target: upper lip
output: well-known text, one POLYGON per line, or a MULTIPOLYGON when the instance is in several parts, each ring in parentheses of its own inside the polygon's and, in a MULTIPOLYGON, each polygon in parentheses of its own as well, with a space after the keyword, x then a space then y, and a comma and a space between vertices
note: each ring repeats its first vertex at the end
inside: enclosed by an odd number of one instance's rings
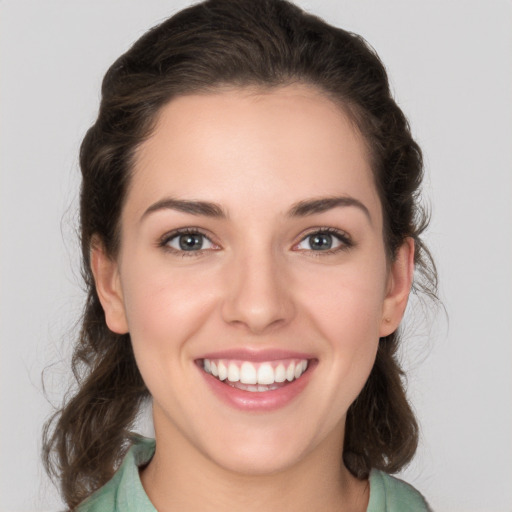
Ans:
POLYGON ((311 354, 283 349, 264 349, 242 348, 234 348, 206 353, 197 359, 228 359, 245 361, 258 362, 272 361, 288 359, 310 359, 314 358, 311 354))

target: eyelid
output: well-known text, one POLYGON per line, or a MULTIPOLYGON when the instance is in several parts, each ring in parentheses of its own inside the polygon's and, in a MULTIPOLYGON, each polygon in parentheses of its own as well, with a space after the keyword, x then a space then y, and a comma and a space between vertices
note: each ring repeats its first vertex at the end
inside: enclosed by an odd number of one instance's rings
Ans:
POLYGON ((319 256, 334 253, 352 248, 355 245, 350 235, 345 231, 331 227, 314 227, 316 228, 311 228, 306 232, 301 234, 299 241, 294 244, 292 248, 298 251, 310 253, 314 253, 315 256, 319 256), (320 251, 316 251, 312 249, 298 249, 298 246, 307 239, 307 238, 317 234, 328 234, 337 238, 340 244, 337 248, 320 251))
POLYGON ((165 233, 157 241, 157 246, 163 249, 181 256, 192 256, 201 254, 208 251, 215 251, 221 248, 220 246, 215 240, 213 236, 204 229, 196 227, 185 227, 183 228, 178 228, 165 233), (213 248, 201 249, 193 251, 186 251, 175 248, 168 245, 171 240, 181 235, 188 235, 186 234, 195 235, 200 235, 207 239, 215 247, 213 248))
MULTIPOLYGON (((188 227, 178 228, 165 233, 157 241, 157 246, 165 250, 184 256, 192 256, 201 254, 205 252, 220 250, 220 246, 209 232, 200 227, 188 227), (204 236, 215 248, 200 249, 195 251, 186 251, 174 248, 168 245, 169 241, 181 235, 187 234, 198 234, 204 236)), ((299 240, 292 246, 292 250, 300 252, 314 253, 315 256, 326 255, 349 249, 355 245, 351 237, 346 231, 336 228, 324 226, 326 227, 313 227, 302 233, 299 240), (341 244, 337 247, 321 251, 316 251, 312 249, 298 249, 298 246, 309 237, 316 234, 328 234, 334 236, 341 244)))

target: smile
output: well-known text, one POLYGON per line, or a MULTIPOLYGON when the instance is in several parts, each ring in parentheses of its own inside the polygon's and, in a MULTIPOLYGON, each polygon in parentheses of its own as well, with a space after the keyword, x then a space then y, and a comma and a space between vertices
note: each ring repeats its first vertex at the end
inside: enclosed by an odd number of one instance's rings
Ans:
POLYGON ((237 389, 252 392, 265 392, 279 389, 300 378, 307 369, 309 363, 308 359, 290 359, 256 362, 239 360, 221 359, 210 359, 206 358, 202 360, 202 369, 208 374, 225 383, 237 389))

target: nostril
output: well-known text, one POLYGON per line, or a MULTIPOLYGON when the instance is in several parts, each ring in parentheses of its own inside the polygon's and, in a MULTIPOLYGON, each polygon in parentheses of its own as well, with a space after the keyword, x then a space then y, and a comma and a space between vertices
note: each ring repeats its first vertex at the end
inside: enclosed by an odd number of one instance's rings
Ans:
POLYGON ((227 291, 222 308, 222 314, 225 321, 235 327, 243 327, 254 334, 259 334, 286 324, 293 315, 294 309, 288 287, 283 285, 282 272, 280 277, 273 261, 268 261, 269 256, 262 256, 257 259, 253 254, 248 260, 243 262, 243 268, 229 272, 227 291))

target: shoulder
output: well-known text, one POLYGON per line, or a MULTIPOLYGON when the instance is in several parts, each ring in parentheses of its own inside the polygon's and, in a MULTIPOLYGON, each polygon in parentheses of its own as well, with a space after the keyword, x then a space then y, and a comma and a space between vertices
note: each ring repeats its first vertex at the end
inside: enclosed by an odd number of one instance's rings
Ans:
POLYGON ((409 484, 399 479, 377 470, 372 470, 370 474, 370 498, 367 512, 432 512, 423 496, 413 487, 409 484))
POLYGON ((134 440, 134 444, 129 449, 121 465, 111 480, 104 485, 78 506, 75 512, 128 512, 132 510, 140 512, 156 512, 145 493, 139 478, 139 466, 143 465, 149 461, 155 452, 155 441, 137 436, 134 440))

